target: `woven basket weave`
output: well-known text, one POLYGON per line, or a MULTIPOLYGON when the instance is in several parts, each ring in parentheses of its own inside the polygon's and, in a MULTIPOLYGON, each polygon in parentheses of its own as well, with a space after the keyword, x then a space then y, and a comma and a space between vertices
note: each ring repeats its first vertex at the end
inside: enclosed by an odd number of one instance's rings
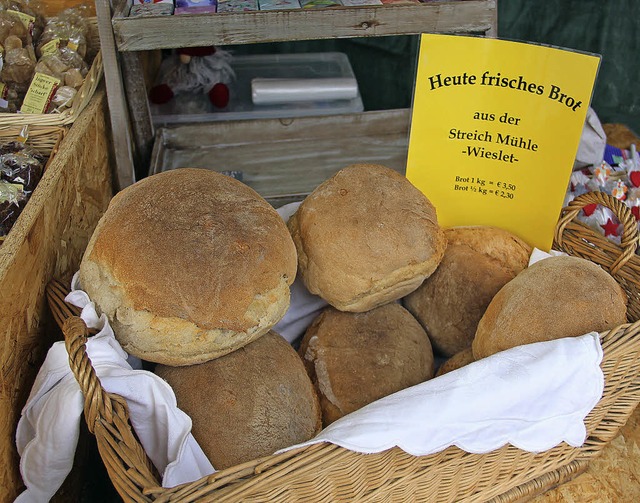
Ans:
POLYGON ((83 83, 74 97, 69 107, 58 113, 38 114, 16 113, 0 113, 0 127, 19 125, 58 126, 66 126, 72 124, 78 116, 90 102, 101 80, 103 73, 103 63, 101 51, 96 18, 89 18, 88 50, 87 55, 91 65, 83 83))
MULTIPOLYGON (((161 487, 158 476, 130 426, 127 405, 122 397, 108 393, 103 389, 85 352, 87 330, 76 309, 64 303, 68 283, 53 281, 49 286, 47 294, 54 316, 63 329, 71 366, 85 396, 85 418, 90 430, 96 436, 99 450, 114 486, 125 501, 297 502, 388 501, 479 502, 483 501, 508 502, 526 499, 570 478, 586 468, 587 464, 618 433, 640 400, 640 322, 626 324, 601 334, 604 356, 601 366, 605 376, 605 388, 602 398, 585 420, 588 437, 583 447, 574 448, 563 443, 543 453, 529 453, 509 445, 486 454, 471 454, 454 447, 432 455, 416 457, 395 448, 376 454, 359 454, 331 444, 319 444, 256 460, 217 472, 194 482, 168 489, 161 487)), ((616 278, 629 295, 629 321, 640 320, 640 257, 634 254, 638 239, 635 219, 623 204, 605 193, 589 193, 579 197, 563 210, 556 232, 554 248, 598 263, 616 278), (592 203, 602 204, 614 210, 624 226, 622 245, 618 246, 574 220, 581 208, 592 203)))

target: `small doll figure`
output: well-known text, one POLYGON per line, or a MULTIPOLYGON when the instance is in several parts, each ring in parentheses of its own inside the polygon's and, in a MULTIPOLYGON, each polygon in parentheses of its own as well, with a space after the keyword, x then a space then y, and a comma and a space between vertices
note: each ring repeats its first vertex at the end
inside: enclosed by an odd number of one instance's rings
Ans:
POLYGON ((229 85, 235 76, 230 64, 231 56, 229 52, 213 47, 193 47, 189 48, 178 49, 176 53, 162 63, 159 73, 159 83, 152 88, 149 94, 149 98, 152 103, 160 105, 169 102, 175 95, 185 93, 191 94, 199 92, 206 94, 214 107, 219 108, 225 108, 229 102, 229 85))

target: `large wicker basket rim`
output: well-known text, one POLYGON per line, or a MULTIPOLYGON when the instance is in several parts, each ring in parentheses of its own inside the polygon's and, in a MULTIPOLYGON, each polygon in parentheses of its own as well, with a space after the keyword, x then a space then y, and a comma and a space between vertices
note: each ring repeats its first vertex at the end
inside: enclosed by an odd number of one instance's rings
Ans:
POLYGON ((617 273, 631 258, 636 257, 636 253, 638 246, 638 226, 635 218, 628 207, 622 202, 616 198, 606 193, 599 191, 593 191, 581 195, 574 199, 563 209, 555 231, 555 243, 562 248, 564 237, 564 232, 568 224, 575 220, 581 210, 587 206, 594 204, 603 206, 611 209, 623 226, 623 231, 621 237, 621 243, 622 251, 610 268, 611 275, 617 273))
MULTIPOLYGON (((63 302, 70 283, 53 280, 48 287, 47 293, 56 321, 62 324, 71 367, 85 397, 85 416, 90 429, 96 436, 102 459, 117 490, 125 501, 242 501, 244 490, 267 486, 268 494, 276 494, 275 484, 291 486, 291 477, 302 470, 316 471, 333 463, 351 467, 344 476, 350 480, 363 474, 356 469, 357 463, 375 456, 385 456, 381 463, 401 463, 412 457, 395 448, 378 455, 360 455, 331 444, 317 444, 275 456, 269 456, 220 471, 194 482, 171 488, 163 488, 155 471, 130 426, 128 409, 123 397, 105 392, 86 352, 87 329, 77 310, 63 302)), ((544 453, 537 456, 546 464, 539 466, 530 466, 532 454, 508 446, 488 455, 498 463, 514 463, 521 457, 526 469, 515 478, 508 474, 509 486, 492 483, 487 498, 497 502, 513 501, 539 491, 542 483, 563 480, 576 472, 613 437, 640 400, 640 320, 600 334, 605 357, 602 364, 606 380, 604 397, 586 419, 589 436, 586 447, 580 450, 564 445, 551 449, 548 461, 544 453), (623 406, 615 405, 622 400, 623 406)), ((586 194, 564 210, 558 225, 556 242, 563 243, 565 230, 571 226, 580 208, 594 202, 612 207, 626 229, 621 247, 613 248, 611 261, 619 270, 637 258, 626 256, 626 250, 637 245, 637 228, 628 225, 624 209, 607 197, 586 194)), ((452 447, 436 455, 439 463, 446 463, 459 457, 471 464, 466 475, 474 474, 479 457, 452 447)), ((578 226, 577 231, 586 243, 596 236, 585 226, 578 226)), ((317 501, 312 494, 321 487, 304 488, 306 501, 317 501)), ((468 501, 486 501, 470 491, 468 501)), ((461 484, 461 475, 450 478, 450 484, 461 484)), ((381 501, 372 496, 362 500, 381 501)), ((374 476, 384 476, 385 472, 374 476)))

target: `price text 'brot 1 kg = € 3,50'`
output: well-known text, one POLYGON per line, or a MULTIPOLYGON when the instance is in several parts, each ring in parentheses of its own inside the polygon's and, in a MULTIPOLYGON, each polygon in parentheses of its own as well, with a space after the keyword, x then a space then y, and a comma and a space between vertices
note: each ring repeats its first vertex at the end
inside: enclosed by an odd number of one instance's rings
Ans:
POLYGON ((454 182, 454 190, 478 194, 485 196, 489 195, 506 199, 514 199, 517 188, 515 184, 503 181, 498 181, 490 180, 485 178, 456 176, 454 182))

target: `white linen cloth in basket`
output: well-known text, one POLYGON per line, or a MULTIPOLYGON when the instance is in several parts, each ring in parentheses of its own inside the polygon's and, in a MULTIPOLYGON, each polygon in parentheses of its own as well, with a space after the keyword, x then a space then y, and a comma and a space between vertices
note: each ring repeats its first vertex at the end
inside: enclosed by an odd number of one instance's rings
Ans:
MULTIPOLYGON (((598 334, 594 332, 584 336, 522 346, 489 357, 447 374, 381 399, 333 423, 312 440, 303 444, 330 442, 358 452, 380 452, 396 445, 412 455, 432 454, 453 445, 473 453, 489 452, 508 443, 525 450, 537 452, 546 450, 564 441, 573 446, 581 446, 587 436, 583 420, 603 395, 604 379, 600 366, 602 351, 598 334)), ((175 395, 165 382, 149 372, 132 369, 127 362, 127 355, 117 342, 105 317, 98 317, 92 302, 74 281, 68 301, 83 308, 82 317, 89 326, 103 329, 88 341, 87 350, 104 388, 127 398, 132 423, 146 452, 162 474, 165 488, 195 480, 214 471, 190 432, 191 420, 176 407, 175 395)), ((71 372, 63 343, 55 343, 39 373, 19 422, 16 441, 21 458, 21 473, 28 489, 15 500, 21 503, 48 501, 62 483, 72 467, 83 403, 80 390, 71 372)), ((275 328, 290 342, 295 341, 326 303, 305 290, 301 281, 293 284, 290 310, 275 328)), ((278 210, 285 220, 295 211, 295 203, 278 210)), ((537 251, 534 260, 548 256, 537 251)))

